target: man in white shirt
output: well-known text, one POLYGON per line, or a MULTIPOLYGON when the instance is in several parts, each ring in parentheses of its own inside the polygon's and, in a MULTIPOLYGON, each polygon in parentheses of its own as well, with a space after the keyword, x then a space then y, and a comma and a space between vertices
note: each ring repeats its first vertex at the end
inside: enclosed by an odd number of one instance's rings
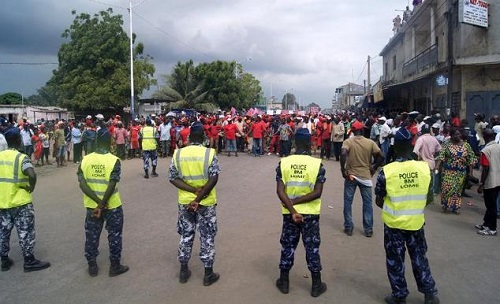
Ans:
POLYGON ((159 127, 160 138, 159 138, 162 150, 162 156, 165 157, 169 156, 171 139, 170 131, 172 126, 169 119, 165 118, 164 122, 159 127))
POLYGON ((384 157, 384 163, 387 163, 388 159, 388 152, 390 144, 390 139, 391 129, 386 122, 387 119, 383 116, 379 118, 378 117, 379 131, 379 140, 380 148, 384 157))

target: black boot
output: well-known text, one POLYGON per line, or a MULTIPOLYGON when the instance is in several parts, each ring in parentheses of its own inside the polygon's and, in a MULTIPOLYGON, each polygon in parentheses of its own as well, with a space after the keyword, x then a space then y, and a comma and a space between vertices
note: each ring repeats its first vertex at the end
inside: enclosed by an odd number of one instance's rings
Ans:
POLYGON ((154 177, 158 177, 158 174, 156 172, 156 166, 152 166, 152 172, 151 176, 154 177))
POLYGON ((91 277, 94 277, 98 275, 98 267, 96 261, 89 261, 88 264, 88 272, 91 277))
POLYGON ((189 269, 187 264, 181 264, 179 279, 179 282, 182 283, 186 283, 190 277, 191 276, 191 272, 189 269))
POLYGON ((438 295, 430 294, 426 294, 425 297, 424 304, 438 304, 440 303, 440 299, 436 296, 438 295))
POLYGON ((109 275, 110 277, 114 277, 122 274, 128 271, 129 269, 129 267, 124 265, 121 265, 120 262, 112 262, 109 271, 109 275))
POLYGON ((405 298, 401 298, 395 297, 391 295, 387 296, 384 299, 387 304, 406 304, 406 300, 405 298))
POLYGON ((148 179, 149 177, 149 170, 145 170, 145 173, 144 178, 148 179))
POLYGON ((29 272, 42 270, 47 268, 50 267, 50 263, 48 262, 43 262, 39 260, 35 259, 35 257, 33 256, 29 256, 24 258, 24 272, 29 272))
POLYGON ((284 294, 288 294, 289 292, 289 270, 283 270, 283 268, 280 272, 280 277, 276 282, 276 287, 284 294))
POLYGON ((11 266, 14 264, 13 260, 8 257, 9 256, 2 256, 1 259, 1 271, 6 271, 10 270, 11 266))
POLYGON ((312 281, 311 296, 313 297, 317 297, 323 293, 327 290, 327 285, 321 281, 321 273, 319 272, 311 272, 312 277, 312 281))
POLYGON ((205 270, 203 285, 205 286, 209 286, 216 282, 219 278, 221 276, 217 273, 214 273, 212 267, 206 267, 205 270))

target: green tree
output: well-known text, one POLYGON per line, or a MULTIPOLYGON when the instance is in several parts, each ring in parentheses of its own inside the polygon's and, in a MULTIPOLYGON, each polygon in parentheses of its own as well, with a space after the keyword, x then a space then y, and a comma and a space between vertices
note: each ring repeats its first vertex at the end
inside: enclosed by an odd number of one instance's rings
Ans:
MULTIPOLYGON (((64 30, 62 37, 70 41, 63 44, 58 52, 59 65, 48 84, 54 85, 57 91, 55 95, 60 105, 74 110, 97 109, 109 109, 120 110, 125 106, 129 105, 130 97, 130 71, 129 38, 122 28, 123 22, 121 15, 113 15, 113 10, 110 8, 92 16, 85 13, 78 15, 73 11, 75 18, 69 29, 64 30)), ((149 61, 153 58, 143 54, 144 48, 143 43, 135 43, 135 35, 133 35, 134 51, 134 95, 138 96, 156 82, 153 76, 155 70, 154 65, 149 61)))
POLYGON ((235 62, 217 61, 195 65, 192 60, 183 63, 179 62, 173 67, 171 75, 163 76, 166 81, 167 85, 156 92, 153 96, 159 98, 173 102, 175 102, 174 107, 187 107, 206 110, 218 108, 227 110, 232 107, 239 108, 248 108, 256 103, 262 94, 262 90, 259 81, 252 75, 247 73, 243 73, 241 64, 235 62))
POLYGON ((240 80, 240 95, 239 93, 240 99, 239 108, 249 108, 255 105, 260 103, 260 101, 263 96, 262 87, 261 89, 260 83, 253 75, 248 73, 244 73, 240 80))
POLYGON ((212 103, 216 104, 222 109, 227 109, 232 106, 239 107, 239 82, 236 76, 237 72, 237 62, 217 61, 200 64, 197 68, 197 74, 198 78, 203 79, 205 84, 205 87, 208 92, 207 100, 212 103))
POLYGON ((0 95, 0 104, 6 105, 17 104, 21 104, 23 100, 22 101, 23 98, 21 94, 13 92, 10 92, 0 95))
POLYGON ((37 96, 39 97, 40 105, 49 106, 61 106, 59 102, 60 99, 58 94, 57 85, 55 84, 53 78, 46 83, 46 85, 41 88, 37 90, 37 96))

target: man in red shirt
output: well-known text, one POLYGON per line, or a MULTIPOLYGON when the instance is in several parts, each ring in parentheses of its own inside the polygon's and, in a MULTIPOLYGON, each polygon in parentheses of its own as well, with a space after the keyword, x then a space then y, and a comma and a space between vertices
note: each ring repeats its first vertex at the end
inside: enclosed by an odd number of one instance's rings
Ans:
POLYGON ((209 132, 210 148, 212 148, 216 150, 216 152, 219 152, 218 142, 219 134, 221 128, 218 122, 218 118, 214 118, 209 128, 209 132))
POLYGON ((256 158, 258 156, 260 157, 263 152, 262 147, 262 141, 263 135, 265 128, 265 124, 262 120, 260 116, 256 116, 256 120, 251 126, 252 137, 253 139, 252 146, 252 150, 253 154, 256 158))
POLYGON ((226 155, 229 157, 231 156, 231 152, 234 152, 236 157, 238 156, 237 150, 236 147, 236 133, 237 133, 241 134, 236 125, 232 123, 232 119, 228 119, 226 124, 223 128, 225 134, 226 140, 226 149, 228 154, 226 155))
POLYGON ((185 121, 183 125, 183 129, 181 129, 179 133, 182 145, 182 147, 187 146, 188 144, 188 138, 190 133, 189 122, 185 121))

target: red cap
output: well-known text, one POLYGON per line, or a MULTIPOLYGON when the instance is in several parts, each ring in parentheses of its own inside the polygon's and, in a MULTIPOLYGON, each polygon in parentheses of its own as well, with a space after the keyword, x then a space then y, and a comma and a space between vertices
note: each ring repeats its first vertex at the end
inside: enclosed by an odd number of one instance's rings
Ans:
POLYGON ((351 130, 362 130, 364 128, 364 124, 361 122, 357 120, 351 125, 351 130))

